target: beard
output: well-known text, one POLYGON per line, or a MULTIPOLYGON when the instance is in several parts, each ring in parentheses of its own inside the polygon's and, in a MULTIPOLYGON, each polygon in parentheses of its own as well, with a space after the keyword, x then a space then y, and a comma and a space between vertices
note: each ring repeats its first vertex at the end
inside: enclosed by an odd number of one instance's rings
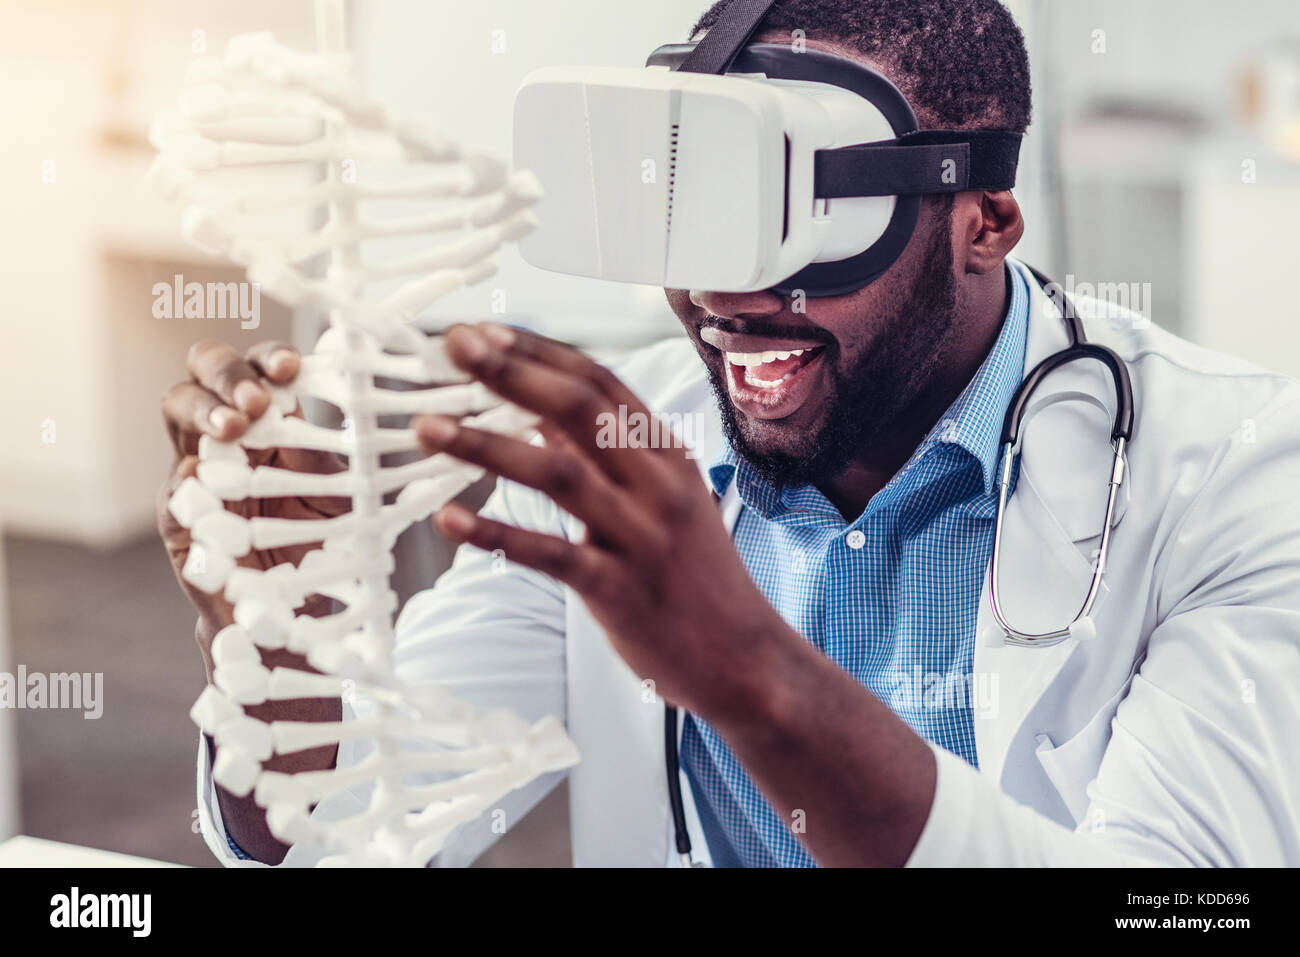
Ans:
MULTIPOLYGON (((720 409, 724 433, 734 451, 751 465, 772 486, 820 485, 845 471, 859 453, 897 432, 902 414, 929 385, 940 362, 957 314, 956 285, 952 270, 950 228, 941 225, 934 230, 913 295, 880 321, 873 343, 850 368, 830 368, 832 387, 820 430, 807 436, 795 450, 771 450, 758 447, 746 432, 731 401, 723 375, 706 365, 711 385, 720 409)), ((950 224, 952 207, 942 221, 950 224)))

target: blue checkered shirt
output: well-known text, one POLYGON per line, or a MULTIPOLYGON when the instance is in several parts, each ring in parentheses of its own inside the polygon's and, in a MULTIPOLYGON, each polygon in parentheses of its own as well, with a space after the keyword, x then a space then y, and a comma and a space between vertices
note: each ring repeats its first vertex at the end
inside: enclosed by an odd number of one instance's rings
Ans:
MULTIPOLYGON (((811 486, 773 488, 728 447, 709 469, 710 482, 720 496, 734 480, 742 504, 732 536, 739 554, 759 588, 792 628, 875 694, 920 735, 977 766, 972 705, 979 706, 972 673, 976 623, 984 572, 991 556, 996 503, 994 487, 1003 414, 1023 375, 1028 321, 1028 286, 1021 272, 1011 268, 1012 300, 997 342, 972 380, 898 473, 870 501, 861 515, 849 523, 819 490, 811 486)), ((681 757, 715 866, 814 866, 787 822, 776 814, 720 735, 707 722, 689 714, 683 724, 681 757)))

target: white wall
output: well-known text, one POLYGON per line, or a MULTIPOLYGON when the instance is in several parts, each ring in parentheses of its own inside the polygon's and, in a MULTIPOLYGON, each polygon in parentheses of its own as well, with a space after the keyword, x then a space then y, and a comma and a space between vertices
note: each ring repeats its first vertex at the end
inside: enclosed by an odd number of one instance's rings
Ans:
MULTIPOLYGON (((1052 109, 1059 118, 1065 189, 1053 193, 1064 200, 1065 258, 1051 267, 1084 280, 1150 284, 1152 319, 1182 336, 1292 374, 1300 374, 1300 308, 1275 280, 1289 268, 1294 220, 1300 210, 1300 148, 1288 156, 1276 147, 1285 129, 1275 113, 1248 110, 1247 77, 1258 70, 1261 55, 1290 45, 1292 59, 1300 69, 1300 5, 1291 0, 1092 0, 1088 3, 1020 0, 1040 28, 1031 43, 1037 113, 1052 109), (1243 182, 1242 164, 1248 158, 1257 168, 1256 182, 1243 182)), ((1300 102, 1291 106, 1293 124, 1300 123, 1300 102)), ((1048 220, 1052 230, 1061 229, 1060 217, 1048 220)))
POLYGON ((1111 94, 1132 98, 1135 94, 1197 109, 1211 116, 1225 115, 1234 109, 1238 71, 1266 44, 1287 36, 1300 37, 1300 3, 1290 0, 1089 0, 1085 3, 1032 0, 1040 6, 1050 6, 1055 29, 1051 55, 1061 77, 1062 107, 1071 111, 1089 96, 1111 94), (1105 30, 1106 52, 1100 56, 1092 51, 1092 33, 1098 29, 1105 30))
POLYGON ((6 5, 0 36, 0 122, 6 137, 0 156, 0 437, 0 524, 11 531, 106 545, 150 531, 153 493, 169 459, 157 404, 164 388, 181 376, 186 345, 208 333, 181 322, 151 318, 151 284, 173 272, 171 262, 193 255, 179 237, 179 215, 143 190, 141 180, 153 154, 144 137, 149 119, 175 94, 193 53, 194 30, 203 30, 209 51, 220 51, 230 34, 270 28, 296 44, 312 42, 310 3, 273 5, 251 0, 187 0, 183 5, 156 0, 106 4, 87 0, 6 5), (47 161, 53 163, 53 182, 43 182, 47 161))

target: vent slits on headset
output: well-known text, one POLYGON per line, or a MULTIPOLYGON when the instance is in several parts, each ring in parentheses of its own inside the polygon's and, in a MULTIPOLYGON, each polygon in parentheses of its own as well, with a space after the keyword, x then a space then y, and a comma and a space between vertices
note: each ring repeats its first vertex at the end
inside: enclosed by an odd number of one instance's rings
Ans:
POLYGON ((680 124, 672 124, 670 129, 669 150, 669 163, 667 193, 667 213, 666 228, 671 233, 675 182, 675 176, 677 161, 677 148, 680 124))

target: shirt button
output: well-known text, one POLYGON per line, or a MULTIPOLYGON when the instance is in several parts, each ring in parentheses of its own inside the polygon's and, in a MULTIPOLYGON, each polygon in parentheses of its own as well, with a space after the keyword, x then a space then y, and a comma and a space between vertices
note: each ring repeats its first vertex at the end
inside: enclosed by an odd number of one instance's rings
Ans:
POLYGON ((848 533, 846 537, 846 543, 851 549, 858 550, 862 548, 866 540, 865 534, 861 530, 855 529, 848 533))

